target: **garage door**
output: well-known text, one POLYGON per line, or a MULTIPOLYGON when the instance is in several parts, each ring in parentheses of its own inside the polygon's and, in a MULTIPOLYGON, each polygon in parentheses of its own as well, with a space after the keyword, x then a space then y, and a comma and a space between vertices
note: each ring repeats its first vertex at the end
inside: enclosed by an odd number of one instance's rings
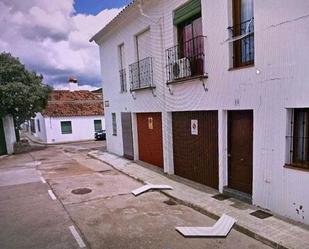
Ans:
POLYGON ((124 157, 130 160, 133 160, 134 158, 133 142, 132 125, 131 113, 130 112, 126 113, 122 112, 121 115, 122 128, 123 146, 124 157))
POLYGON ((174 163, 175 174, 202 184, 218 189, 218 115, 217 111, 197 111, 195 112, 177 112, 172 114, 173 130, 173 141, 174 163))
POLYGON ((162 124, 161 113, 138 113, 137 116, 138 138, 139 160, 155 165, 159 167, 163 168, 163 156, 162 133, 162 124))
POLYGON ((1 116, 0 118, 0 155, 8 154, 7 153, 6 144, 4 132, 2 120, 1 116))

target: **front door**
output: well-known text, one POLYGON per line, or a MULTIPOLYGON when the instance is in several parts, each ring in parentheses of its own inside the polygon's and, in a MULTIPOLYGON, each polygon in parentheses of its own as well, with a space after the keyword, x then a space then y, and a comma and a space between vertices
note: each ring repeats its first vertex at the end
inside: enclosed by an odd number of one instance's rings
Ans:
POLYGON ((2 119, 0 116, 0 155, 2 155, 7 154, 7 150, 6 145, 5 136, 3 126, 2 119))
POLYGON ((133 142, 132 123, 131 113, 129 112, 124 112, 122 113, 121 114, 122 129, 123 145, 123 149, 124 157, 130 160, 133 160, 134 158, 133 142))
POLYGON ((252 194, 253 162, 252 164, 253 156, 253 111, 249 110, 243 111, 228 111, 228 163, 229 167, 228 172, 228 184, 230 188, 240 191, 245 193, 252 194))

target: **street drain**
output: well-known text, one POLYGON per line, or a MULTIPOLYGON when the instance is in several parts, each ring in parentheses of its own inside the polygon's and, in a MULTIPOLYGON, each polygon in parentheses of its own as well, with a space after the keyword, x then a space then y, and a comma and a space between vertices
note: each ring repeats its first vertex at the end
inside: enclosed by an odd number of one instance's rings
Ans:
POLYGON ((61 167, 59 168, 54 169, 57 171, 64 171, 68 169, 69 168, 63 167, 61 167))
POLYGON ((82 195, 87 194, 91 192, 92 192, 92 190, 88 188, 77 188, 79 189, 75 189, 70 192, 77 195, 82 195))
POLYGON ((165 204, 172 206, 177 205, 177 203, 171 199, 164 201, 165 204))

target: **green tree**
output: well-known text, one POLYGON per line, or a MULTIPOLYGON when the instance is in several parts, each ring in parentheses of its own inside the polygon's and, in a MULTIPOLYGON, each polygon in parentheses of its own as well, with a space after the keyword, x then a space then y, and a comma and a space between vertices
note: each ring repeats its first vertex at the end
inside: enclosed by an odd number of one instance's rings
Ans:
MULTIPOLYGON (((42 83, 44 77, 33 71, 28 71, 18 58, 13 57, 10 53, 4 53, 6 52, 0 54, 0 117, 4 117, 5 115, 10 114, 13 116, 15 124, 15 129, 19 130, 20 125, 31 118, 35 116, 35 113, 40 112, 44 109, 47 104, 49 94, 52 88, 42 83)), ((19 139, 18 133, 17 136, 19 139)))

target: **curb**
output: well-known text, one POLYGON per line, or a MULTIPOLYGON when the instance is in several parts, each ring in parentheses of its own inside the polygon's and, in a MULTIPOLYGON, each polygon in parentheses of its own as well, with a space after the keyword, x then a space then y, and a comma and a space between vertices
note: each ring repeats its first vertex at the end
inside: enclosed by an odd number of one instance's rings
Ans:
MULTIPOLYGON (((243 226, 236 223, 233 228, 237 231, 244 234, 273 248, 280 249, 291 249, 289 248, 284 246, 275 241, 271 240, 260 235, 243 226)), ((159 192, 179 203, 183 205, 191 208, 198 212, 199 212, 213 219, 217 220, 221 217, 193 203, 185 201, 176 197, 175 197, 168 192, 164 190, 159 192)), ((137 177, 131 175, 115 167, 115 166, 108 162, 101 159, 96 156, 89 153, 87 153, 88 156, 95 159, 105 163, 110 166, 114 169, 120 172, 141 183, 142 183, 146 184, 147 183, 143 180, 137 177)))

